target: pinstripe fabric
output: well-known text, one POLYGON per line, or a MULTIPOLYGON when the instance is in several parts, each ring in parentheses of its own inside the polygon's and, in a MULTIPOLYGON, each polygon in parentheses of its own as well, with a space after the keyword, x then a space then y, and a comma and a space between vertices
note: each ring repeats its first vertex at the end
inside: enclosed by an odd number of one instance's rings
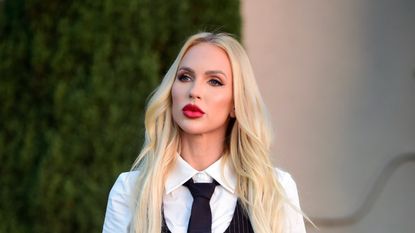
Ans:
MULTIPOLYGON (((248 217, 244 211, 239 201, 238 201, 234 212, 233 217, 229 226, 224 233, 254 233, 251 223, 248 217)), ((166 225, 165 220, 163 215, 163 224, 161 233, 171 233, 167 226, 166 225)))

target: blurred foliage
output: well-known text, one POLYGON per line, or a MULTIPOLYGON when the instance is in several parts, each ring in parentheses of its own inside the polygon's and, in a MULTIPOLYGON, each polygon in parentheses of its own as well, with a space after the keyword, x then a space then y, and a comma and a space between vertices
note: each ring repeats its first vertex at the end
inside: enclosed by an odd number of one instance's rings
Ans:
POLYGON ((146 98, 159 82, 170 65, 184 41, 190 35, 199 31, 226 31, 239 36, 241 20, 239 10, 239 0, 172 0, 168 1, 154 0, 78 0, 74 1, 4 0, 0 2, 0 192, 0 232, 101 232, 108 193, 116 177, 120 172, 129 170, 142 144, 143 126, 143 114, 146 98))

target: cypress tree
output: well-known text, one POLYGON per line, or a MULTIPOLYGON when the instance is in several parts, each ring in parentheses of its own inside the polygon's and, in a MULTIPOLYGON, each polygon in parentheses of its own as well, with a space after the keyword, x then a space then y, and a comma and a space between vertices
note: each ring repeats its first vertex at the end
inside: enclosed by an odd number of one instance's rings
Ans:
POLYGON ((43 0, 2 0, 0 4, 0 202, 0 232, 101 232, 108 193, 116 177, 120 172, 129 170, 142 144, 143 132, 143 114, 147 97, 159 82, 177 54, 183 42, 189 35, 201 30, 225 31, 240 36, 240 25, 239 0, 172 0, 168 1, 154 0, 109 0, 101 1, 89 0, 61 1, 43 0))

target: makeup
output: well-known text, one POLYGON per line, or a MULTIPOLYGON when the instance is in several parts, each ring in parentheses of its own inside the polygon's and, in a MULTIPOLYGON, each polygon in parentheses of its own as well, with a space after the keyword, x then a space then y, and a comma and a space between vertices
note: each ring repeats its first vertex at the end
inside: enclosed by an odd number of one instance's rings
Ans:
POLYGON ((182 110, 183 114, 187 117, 193 119, 202 117, 205 113, 196 105, 192 104, 187 104, 182 110))

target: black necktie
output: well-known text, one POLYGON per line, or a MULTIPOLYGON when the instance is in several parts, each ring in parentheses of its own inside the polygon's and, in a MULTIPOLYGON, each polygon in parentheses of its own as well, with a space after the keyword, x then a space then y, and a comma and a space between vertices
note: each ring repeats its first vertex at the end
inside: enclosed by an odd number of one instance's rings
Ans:
POLYGON ((217 184, 216 180, 211 183, 194 183, 192 178, 183 185, 188 188, 191 193, 193 197, 193 201, 190 218, 188 226, 188 233, 211 233, 212 217, 210 206, 209 202, 217 184))

